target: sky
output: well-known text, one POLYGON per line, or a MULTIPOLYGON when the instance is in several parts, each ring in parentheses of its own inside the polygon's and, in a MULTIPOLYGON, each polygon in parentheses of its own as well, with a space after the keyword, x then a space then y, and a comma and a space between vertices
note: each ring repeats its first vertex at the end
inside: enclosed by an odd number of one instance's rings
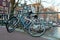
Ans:
POLYGON ((42 3, 45 7, 52 6, 52 5, 55 6, 59 6, 60 2, 60 0, 41 0, 43 1, 47 1, 47 4, 46 2, 42 2, 42 3), (46 4, 46 5, 45 6, 45 4, 46 4))
MULTIPOLYGON (((60 8, 60 4, 59 6, 60 2, 60 0, 40 0, 43 2, 41 4, 46 8, 53 5, 54 6, 58 8, 60 8)), ((36 3, 37 0, 26 0, 27 1, 27 5, 28 4, 36 3)), ((24 0, 22 0, 21 3, 24 3, 24 0)), ((16 1, 17 1, 18 0, 16 0, 16 1)))
MULTIPOLYGON (((60 4, 60 0, 41 0, 43 5, 47 7, 47 6, 51 6, 52 5, 56 6, 60 4), (45 1, 47 2, 42 2, 45 1)), ((38 0, 26 0, 27 2, 27 4, 31 4, 36 2, 38 0)), ((21 3, 24 3, 24 0, 22 0, 21 3)), ((16 1, 17 1, 18 0, 16 0, 16 1)))

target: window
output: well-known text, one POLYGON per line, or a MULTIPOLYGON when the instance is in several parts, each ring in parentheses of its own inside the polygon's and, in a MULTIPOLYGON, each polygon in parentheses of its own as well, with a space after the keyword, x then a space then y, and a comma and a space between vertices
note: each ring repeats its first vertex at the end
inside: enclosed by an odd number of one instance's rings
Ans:
POLYGON ((6 0, 9 2, 10 2, 10 0, 6 0))
POLYGON ((2 0, 5 1, 7 0, 2 0))
POLYGON ((6 2, 2 2, 2 5, 5 6, 6 6, 6 2))
POLYGON ((5 13, 8 13, 8 7, 5 7, 5 13))
POLYGON ((3 17, 0 13, 0 20, 3 20, 3 17))

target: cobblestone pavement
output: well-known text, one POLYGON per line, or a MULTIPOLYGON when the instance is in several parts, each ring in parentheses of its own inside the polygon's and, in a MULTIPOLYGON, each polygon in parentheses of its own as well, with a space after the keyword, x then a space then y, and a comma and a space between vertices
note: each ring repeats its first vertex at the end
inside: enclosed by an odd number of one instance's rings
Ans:
POLYGON ((43 36, 39 37, 33 37, 26 33, 23 33, 25 32, 19 29, 16 29, 14 32, 10 33, 8 33, 4 25, 3 28, 1 25, 0 27, 0 40, 60 40, 60 27, 54 27, 46 31, 46 32, 43 36))
POLYGON ((7 29, 5 28, 0 27, 0 40, 48 40, 48 39, 41 37, 33 37, 29 35, 26 33, 15 31, 11 33, 9 33, 5 30, 7 29))

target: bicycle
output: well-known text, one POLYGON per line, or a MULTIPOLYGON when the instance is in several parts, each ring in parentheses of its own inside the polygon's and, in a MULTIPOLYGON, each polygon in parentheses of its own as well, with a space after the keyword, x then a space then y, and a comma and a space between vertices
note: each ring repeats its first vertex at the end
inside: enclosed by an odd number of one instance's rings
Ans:
POLYGON ((40 36, 44 34, 46 29, 45 30, 44 24, 43 26, 40 22, 40 20, 37 16, 37 19, 34 18, 35 15, 34 14, 33 12, 32 15, 34 15, 34 16, 31 16, 31 18, 26 17, 28 16, 28 13, 21 13, 23 14, 19 13, 18 13, 17 17, 14 16, 9 19, 8 20, 6 23, 6 28, 9 33, 13 32, 19 23, 21 23, 19 24, 23 26, 21 26, 23 29, 24 30, 32 36, 36 37, 34 36, 40 36))

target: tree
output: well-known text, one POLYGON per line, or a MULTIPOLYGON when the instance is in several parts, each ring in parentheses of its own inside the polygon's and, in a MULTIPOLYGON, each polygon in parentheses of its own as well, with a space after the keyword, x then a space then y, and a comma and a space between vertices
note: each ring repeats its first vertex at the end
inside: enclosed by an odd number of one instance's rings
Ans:
POLYGON ((20 0, 18 0, 16 4, 15 1, 16 0, 10 0, 11 6, 11 8, 10 17, 14 15, 14 10, 16 7, 17 5, 18 7, 18 1, 20 0))

